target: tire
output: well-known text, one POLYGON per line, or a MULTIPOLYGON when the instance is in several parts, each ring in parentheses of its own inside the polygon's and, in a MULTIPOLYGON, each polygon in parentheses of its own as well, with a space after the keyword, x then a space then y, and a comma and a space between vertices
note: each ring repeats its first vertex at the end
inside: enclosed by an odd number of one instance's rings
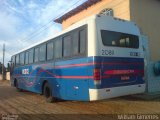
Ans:
POLYGON ((14 85, 16 88, 18 92, 22 92, 22 88, 21 90, 18 86, 18 82, 19 81, 15 80, 14 85))
POLYGON ((56 102, 56 100, 53 96, 52 98, 52 90, 48 83, 45 83, 43 90, 43 94, 46 100, 46 102, 50 103, 55 102, 56 102))

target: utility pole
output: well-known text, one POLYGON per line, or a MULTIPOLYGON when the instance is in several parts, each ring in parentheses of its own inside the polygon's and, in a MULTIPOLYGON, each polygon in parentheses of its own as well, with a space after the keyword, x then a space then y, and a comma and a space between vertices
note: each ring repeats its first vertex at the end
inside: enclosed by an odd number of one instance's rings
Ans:
POLYGON ((2 78, 4 81, 4 72, 5 74, 4 68, 4 64, 5 52, 5 44, 3 44, 3 58, 2 71, 2 78))

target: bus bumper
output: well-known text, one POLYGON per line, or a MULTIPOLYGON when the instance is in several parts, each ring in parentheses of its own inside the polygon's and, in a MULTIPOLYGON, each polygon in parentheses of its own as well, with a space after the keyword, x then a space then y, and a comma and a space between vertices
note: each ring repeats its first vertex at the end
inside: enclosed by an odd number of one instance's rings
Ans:
POLYGON ((89 89, 89 95, 90 101, 100 100, 105 99, 117 97, 122 96, 134 94, 141 93, 145 92, 145 89, 146 85, 144 84, 139 84, 135 85, 127 86, 115 87, 111 88, 95 89, 89 89))

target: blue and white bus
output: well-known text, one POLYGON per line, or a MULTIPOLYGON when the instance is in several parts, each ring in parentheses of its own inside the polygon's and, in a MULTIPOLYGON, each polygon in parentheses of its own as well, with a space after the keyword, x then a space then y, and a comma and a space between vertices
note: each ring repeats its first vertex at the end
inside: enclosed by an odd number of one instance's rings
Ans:
POLYGON ((137 26, 132 22, 127 21, 107 16, 94 15, 73 25, 59 34, 51 38, 44 41, 31 46, 14 54, 11 59, 12 63, 11 78, 11 85, 21 90, 31 91, 36 93, 43 94, 48 102, 53 102, 58 98, 66 100, 92 101, 110 98, 127 95, 139 93, 143 93, 145 91, 144 70, 144 58, 141 38, 140 36, 140 32, 137 26))

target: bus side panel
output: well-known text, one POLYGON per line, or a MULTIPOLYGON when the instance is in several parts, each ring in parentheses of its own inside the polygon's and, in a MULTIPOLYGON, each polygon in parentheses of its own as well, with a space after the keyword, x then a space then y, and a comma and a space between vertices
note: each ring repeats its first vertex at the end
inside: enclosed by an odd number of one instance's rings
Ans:
POLYGON ((55 86, 58 86, 56 94, 56 97, 68 100, 81 100, 88 101, 89 99, 89 95, 88 78, 89 80, 88 73, 88 66, 86 66, 87 64, 88 58, 82 58, 80 59, 68 60, 64 62, 65 61, 57 62, 55 64, 55 73, 57 76, 56 81, 59 81, 57 85, 55 86), (66 89, 63 89, 64 88, 66 89))
POLYGON ((51 63, 27 66, 16 68, 15 70, 13 78, 15 78, 18 80, 19 88, 30 91, 38 93, 41 93, 42 91, 42 85, 45 80, 49 82, 49 83, 52 88, 53 92, 53 96, 59 98, 69 100, 81 100, 88 101, 89 99, 89 90, 88 81, 92 79, 92 72, 93 64, 88 63, 88 58, 78 58, 76 59, 69 60, 63 61, 59 61, 55 62, 55 66, 51 63), (28 70, 28 74, 27 72, 22 74, 23 69, 28 70))

